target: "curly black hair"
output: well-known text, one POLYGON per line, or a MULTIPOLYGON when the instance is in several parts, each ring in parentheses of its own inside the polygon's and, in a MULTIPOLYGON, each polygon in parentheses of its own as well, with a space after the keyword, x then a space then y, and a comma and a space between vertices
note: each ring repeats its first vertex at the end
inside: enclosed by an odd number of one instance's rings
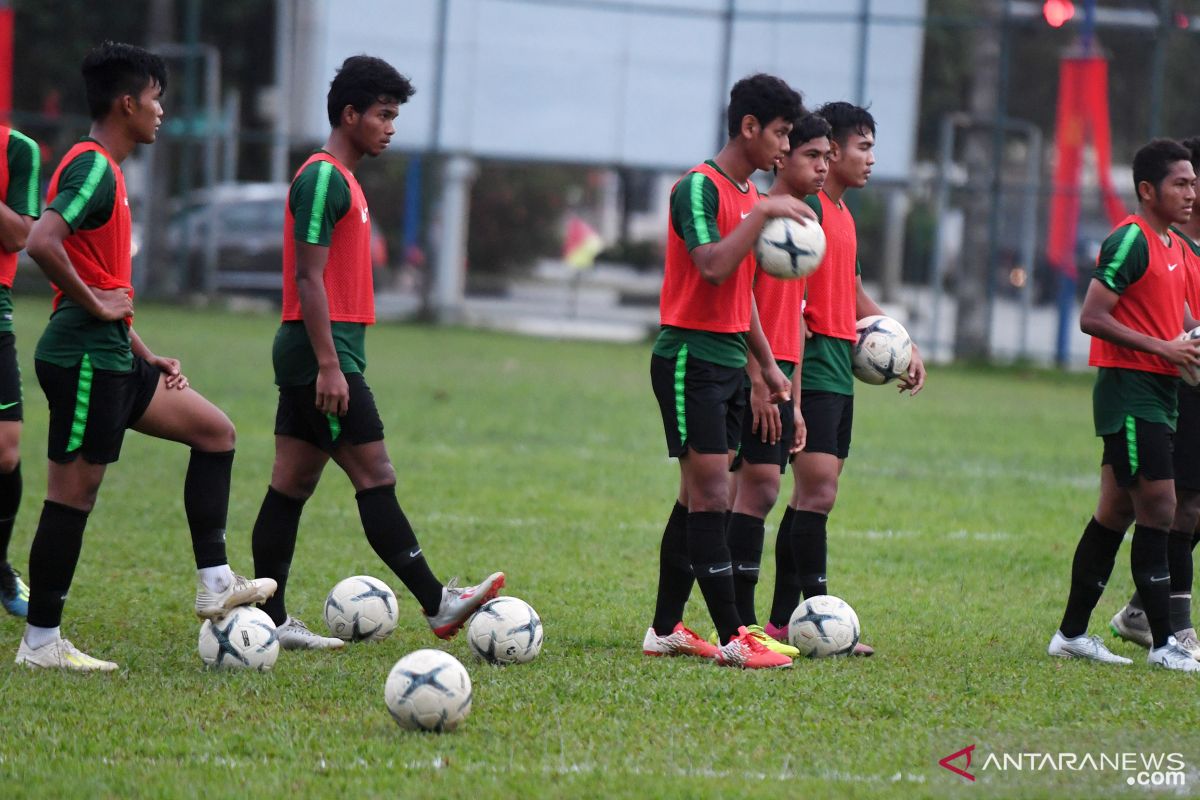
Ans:
POLYGON ((327 111, 331 126, 336 128, 339 124, 342 112, 348 104, 361 114, 376 102, 389 102, 406 103, 416 91, 410 81, 384 60, 366 55, 355 55, 345 60, 331 83, 327 98, 327 111))
POLYGON ((84 80, 89 113, 92 119, 100 120, 108 114, 114 101, 125 95, 137 95, 149 85, 156 84, 165 92, 167 84, 167 72, 164 60, 159 56, 135 45, 110 41, 105 41, 86 55, 81 69, 84 80))
POLYGON ((796 120, 789 134, 789 145, 793 150, 804 143, 816 138, 829 137, 832 129, 828 121, 816 113, 809 113, 796 120))
POLYGON ((1172 164, 1178 161, 1192 161, 1192 152, 1188 147, 1173 139, 1157 138, 1152 140, 1138 150, 1133 158, 1132 169, 1135 192, 1142 181, 1148 182, 1158 191, 1161 187, 1162 182, 1169 172, 1172 164))
POLYGON ((876 121, 867 109, 845 101, 834 101, 823 105, 815 111, 831 125, 831 138, 840 145, 844 145, 851 134, 857 134, 861 136, 874 135, 876 131, 876 121))
POLYGON ((763 73, 759 73, 739 80, 731 89, 727 117, 728 135, 732 139, 737 136, 741 128, 741 121, 747 114, 755 117, 763 127, 779 118, 794 120, 806 114, 801 95, 780 78, 763 73))

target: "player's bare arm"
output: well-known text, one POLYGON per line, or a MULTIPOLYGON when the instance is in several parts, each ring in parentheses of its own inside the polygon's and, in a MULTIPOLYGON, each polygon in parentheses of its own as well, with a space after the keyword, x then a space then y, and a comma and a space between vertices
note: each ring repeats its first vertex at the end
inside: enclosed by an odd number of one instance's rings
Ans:
POLYGON ((132 327, 129 331, 131 350, 133 354, 145 360, 165 375, 165 385, 167 389, 183 390, 189 386, 188 378, 182 374, 180 361, 174 358, 159 356, 152 352, 132 327))
POLYGON ((14 211, 6 204, 0 202, 0 248, 9 253, 15 253, 25 248, 29 234, 35 221, 33 217, 20 214, 14 211))
POLYGON ((791 390, 792 396, 794 428, 794 438, 789 448, 789 453, 794 454, 802 451, 806 443, 807 428, 801 410, 802 371, 804 359, 805 342, 811 335, 803 315, 801 313, 797 363, 793 373, 791 390))
POLYGON ((769 393, 770 402, 785 402, 790 400, 790 382, 780 369, 776 363, 768 341, 762 329, 758 314, 756 301, 751 297, 751 328, 747 338, 752 358, 757 361, 764 383, 769 393))
POLYGON ((87 286, 81 279, 73 266, 63 245, 64 239, 71 234, 70 228, 62 217, 57 212, 45 214, 33 225, 28 238, 27 250, 49 280, 61 289, 64 294, 96 318, 105 321, 113 321, 123 319, 132 315, 133 307, 130 290, 125 288, 102 290, 87 286))
POLYGON ((1124 347, 1157 355, 1177 366, 1200 365, 1200 340, 1177 340, 1165 341, 1136 331, 1118 321, 1112 313, 1120 296, 1094 278, 1089 285, 1080 314, 1080 328, 1082 332, 1114 343, 1124 347))
POLYGON ((348 408, 349 388, 341 367, 333 340, 328 301, 323 279, 329 253, 328 247, 296 241, 296 283, 304 325, 318 364, 315 404, 322 413, 344 416, 348 408))
POLYGON ((758 434, 762 442, 772 444, 778 441, 782 428, 782 423, 778 408, 770 399, 770 392, 765 382, 757 359, 748 359, 746 369, 751 388, 750 401, 752 416, 752 434, 758 434))

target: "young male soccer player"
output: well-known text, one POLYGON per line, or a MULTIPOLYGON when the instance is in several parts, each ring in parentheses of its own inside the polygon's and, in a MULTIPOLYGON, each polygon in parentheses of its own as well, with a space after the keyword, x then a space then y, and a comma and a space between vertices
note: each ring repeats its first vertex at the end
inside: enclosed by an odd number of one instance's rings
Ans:
POLYGON ((1095 431, 1104 441, 1098 505, 1077 546, 1072 563, 1070 591, 1062 621, 1047 647, 1051 656, 1092 659, 1103 663, 1128 664, 1132 662, 1109 651, 1098 636, 1087 636, 1088 621, 1111 573, 1125 531, 1132 522, 1131 571, 1152 634, 1148 663, 1180 671, 1200 671, 1200 664, 1178 645, 1170 627, 1169 600, 1172 579, 1168 541, 1175 510, 1171 436, 1176 422, 1178 366, 1200 365, 1200 342, 1178 340, 1186 322, 1187 247, 1169 227, 1186 222, 1194 209, 1196 175, 1187 149, 1173 140, 1155 139, 1140 149, 1133 159, 1133 174, 1140 210, 1126 218, 1105 241, 1080 313, 1080 329, 1093 337, 1089 363, 1098 368, 1093 397, 1095 431))
POLYGON ((772 168, 788 151, 788 132, 803 109, 799 95, 778 78, 758 73, 734 84, 727 113, 729 140, 716 157, 690 170, 673 188, 664 279, 660 303, 661 331, 652 351, 651 380, 662 414, 669 454, 679 460, 682 487, 662 538, 657 602, 653 621, 643 640, 643 652, 648 655, 690 655, 715 658, 719 664, 752 668, 791 666, 791 658, 768 650, 743 627, 734 599, 733 566, 724 528, 729 501, 728 466, 741 438, 742 390, 748 349, 760 366, 763 381, 772 400, 788 400, 789 381, 776 364, 757 319, 752 288, 754 268, 753 246, 767 218, 784 215, 801 221, 813 215, 800 199, 785 194, 761 199, 749 178, 755 170, 772 168), (699 584, 722 645, 709 644, 683 625, 682 616, 694 580, 699 584))
POLYGON ((16 270, 18 252, 23 249, 33 223, 40 213, 40 151, 35 142, 15 129, 0 126, 0 148, 5 154, 0 160, 0 298, 0 603, 9 614, 26 617, 28 605, 28 589, 8 561, 8 549, 22 492, 19 445, 22 427, 22 389, 15 348, 11 289, 16 270))
MULTIPOLYGON (((777 500, 781 477, 791 456, 803 449, 806 431, 804 420, 798 406, 801 394, 801 362, 804 350, 802 306, 806 280, 779 280, 758 269, 754 278, 754 295, 760 323, 778 367, 792 380, 791 403, 771 403, 757 361, 748 360, 742 402, 747 406, 743 416, 741 445, 732 467, 732 511, 728 525, 728 538, 733 567, 735 598, 741 619, 748 631, 770 649, 795 657, 800 651, 767 635, 757 621, 754 603, 764 539, 764 521, 777 500)), ((777 168, 769 194, 790 196, 802 199, 820 191, 828 171, 830 125, 820 116, 810 113, 796 121, 789 135, 790 149, 777 168)), ((780 529, 780 536, 790 535, 790 508, 780 529)))
POLYGON ((275 428, 276 452, 271 481, 254 527, 253 546, 256 574, 278 583, 277 594, 262 606, 277 624, 280 643, 286 649, 329 649, 342 647, 343 641, 315 634, 285 610, 285 591, 302 511, 330 458, 347 474, 355 490, 361 521, 371 547, 418 600, 435 635, 450 639, 475 610, 504 586, 504 573, 496 572, 474 587, 443 586, 429 568, 412 529, 396 498, 395 472, 384 443, 382 424, 366 380, 365 329, 375 321, 368 206, 353 172, 364 156, 377 156, 388 146, 399 109, 415 91, 407 79, 378 57, 354 56, 344 62, 329 88, 327 106, 332 131, 323 149, 313 154, 295 174, 287 203, 284 237, 282 322, 274 340, 273 361, 279 396, 275 428))
POLYGON ((86 56, 82 68, 92 125, 89 135, 68 151, 50 180, 47 212, 31 229, 27 249, 55 286, 54 311, 34 353, 37 376, 49 403, 48 492, 29 557, 30 593, 27 627, 15 661, 34 667, 110 672, 118 665, 83 654, 59 634, 59 622, 80 553, 84 529, 108 464, 117 461, 126 428, 189 445, 192 449, 184 487, 184 502, 198 573, 195 612, 202 618, 218 618, 237 606, 266 599, 274 589, 274 581, 248 581, 230 571, 225 555, 225 530, 235 430, 222 411, 189 387, 176 359, 154 355, 132 328, 130 239, 131 221, 121 163, 140 144, 153 144, 162 116, 160 99, 166 83, 165 65, 159 57, 135 46, 106 42, 86 56))
MULTIPOLYGON (((1191 594, 1193 578, 1192 554, 1199 537, 1196 532, 1200 517, 1200 389, 1179 381, 1177 394, 1178 416, 1173 443, 1173 462, 1176 508, 1168 538, 1168 561, 1171 574, 1169 609, 1170 626, 1180 647, 1200 660, 1200 647, 1191 618, 1191 594)), ((1200 313, 1200 214, 1193 206, 1193 212, 1186 222, 1171 227, 1188 248, 1188 278, 1185 297, 1192 318, 1200 313)), ((1147 622, 1140 595, 1135 591, 1126 606, 1116 613, 1109 624, 1114 635, 1148 648, 1152 645, 1151 631, 1147 622)), ((1193 168, 1200 174, 1200 137, 1181 142, 1189 151, 1193 168)))
MULTIPOLYGON (((766 633, 786 641, 788 621, 800 598, 830 593, 827 578, 827 522, 837 496, 839 477, 849 452, 853 414, 852 350, 858 318, 884 313, 864 289, 859 272, 856 231, 852 215, 843 203, 846 190, 866 186, 874 162, 875 122, 868 110, 845 102, 830 102, 816 111, 831 125, 830 169, 820 194, 808 200, 820 218, 828 245, 822 265, 808 279, 804 317, 810 337, 804 346, 800 406, 808 431, 805 448, 793 458, 794 491, 788 508, 791 516, 790 536, 781 536, 777 546, 777 583, 766 633), (789 551, 792 567, 787 568, 789 551)), ((927 376, 920 354, 914 344, 909 372, 900 381, 900 389, 917 395, 927 376)), ((873 649, 859 642, 854 654, 871 656, 873 649)))

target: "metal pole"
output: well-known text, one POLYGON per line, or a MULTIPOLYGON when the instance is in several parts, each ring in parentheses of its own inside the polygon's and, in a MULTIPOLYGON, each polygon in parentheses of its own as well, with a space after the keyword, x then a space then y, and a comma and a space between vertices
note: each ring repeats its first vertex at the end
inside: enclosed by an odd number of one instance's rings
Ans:
POLYGON ((856 104, 862 106, 866 104, 867 65, 869 42, 869 32, 871 12, 871 0, 860 0, 858 49, 856 65, 855 90, 856 104))
POLYGON ((1162 129, 1162 112, 1167 50, 1170 28, 1168 23, 1171 13, 1171 0, 1159 0, 1157 33, 1152 51, 1152 60, 1149 137, 1153 138, 1159 136, 1162 129))
POLYGON ((943 116, 939 129, 939 146, 938 171, 934 192, 935 224, 931 257, 929 288, 932 296, 932 306, 929 339, 932 360, 936 360, 944 354, 940 337, 943 288, 945 265, 943 242, 943 227, 949 206, 949 175, 952 168, 956 125, 966 117, 951 113, 943 116))
POLYGON ((988 239, 985 284, 986 294, 984 336, 985 354, 990 354, 996 297, 995 274, 997 270, 1002 193, 1002 163, 1004 156, 1004 139, 1006 122, 1010 53, 1009 23, 1011 12, 1011 0, 1004 0, 1001 21, 1000 54, 997 85, 996 118, 993 127, 992 163, 990 187, 990 206, 988 220, 988 239))
POLYGON ((719 64, 717 99, 717 134, 714 152, 719 152, 729 140, 729 135, 725 111, 731 67, 731 58, 736 0, 727 0, 725 10, 722 15, 723 25, 723 38, 719 64))
POLYGON ((289 126, 292 79, 292 58, 294 22, 293 7, 294 0, 276 0, 276 42, 274 71, 276 106, 274 110, 270 168, 270 179, 273 183, 286 181, 288 177, 289 126))
MULTIPOLYGON (((1021 295, 1021 320, 1019 336, 1018 357, 1022 359, 1027 358, 1030 319, 1035 283, 1038 203, 1039 199, 1042 155, 1042 133, 1035 125, 1023 123, 1028 135, 1028 153, 1023 221, 1021 256, 1026 273, 1021 295)), ((1015 126, 1019 123, 1014 120, 1009 123, 1015 126)))

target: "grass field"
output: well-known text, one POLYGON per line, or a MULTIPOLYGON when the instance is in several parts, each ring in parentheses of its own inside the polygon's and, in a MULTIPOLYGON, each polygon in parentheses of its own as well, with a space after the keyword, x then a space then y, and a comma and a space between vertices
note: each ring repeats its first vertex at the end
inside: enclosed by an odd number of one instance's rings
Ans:
MULTIPOLYGON (((208 673, 197 658, 191 553, 181 505, 186 449, 131 434, 92 515, 63 631, 87 652, 122 664, 113 675, 30 674, 11 665, 23 625, 0 614, 0 798, 43 797, 804 797, 1103 797, 1163 794, 1126 785, 1127 772, 979 769, 988 754, 1180 752, 1187 763, 1185 794, 1200 781, 1200 714, 1194 677, 1150 671, 1136 647, 1114 644, 1136 664, 1122 669, 1048 659, 1044 652, 1065 601, 1071 551, 1094 505, 1099 448, 1090 431, 1090 377, 1007 371, 935 369, 923 395, 898 399, 891 389, 860 387, 853 449, 830 526, 830 589, 856 606, 875 659, 808 662, 767 674, 720 669, 694 660, 656 660, 639 655, 652 609, 659 539, 677 484, 677 468, 666 457, 648 378, 648 346, 557 343, 460 330, 381 326, 369 337, 370 379, 383 415, 404 506, 437 573, 473 580, 496 568, 509 573, 508 591, 538 608, 548 631, 542 657, 531 665, 497 670, 471 660, 463 638, 438 645, 403 588, 375 558, 359 528, 352 490, 332 469, 305 512, 288 595, 292 611, 317 628, 324 594, 341 577, 362 572, 390 579, 408 613, 390 640, 333 654, 283 653, 270 674, 208 673), (475 706, 463 729, 446 736, 405 734, 391 721, 381 701, 384 678, 402 654, 442 645, 466 664, 474 680, 475 706), (975 784, 938 767, 937 760, 973 743, 975 784)), ((240 432, 228 530, 233 567, 251 571, 250 529, 269 476, 274 400, 268 360, 275 319, 151 307, 139 310, 138 331, 157 353, 180 356, 193 385, 227 410, 240 432)), ((32 371, 32 349, 45 315, 45 303, 18 303, 18 340, 26 378, 25 499, 10 553, 23 570, 44 490, 45 405, 32 371)), ((1131 589, 1126 548, 1091 626, 1098 633, 1131 589)), ((769 601, 776 511, 770 519, 759 613, 769 601)), ((686 620, 699 630, 710 630, 697 591, 686 620)))

